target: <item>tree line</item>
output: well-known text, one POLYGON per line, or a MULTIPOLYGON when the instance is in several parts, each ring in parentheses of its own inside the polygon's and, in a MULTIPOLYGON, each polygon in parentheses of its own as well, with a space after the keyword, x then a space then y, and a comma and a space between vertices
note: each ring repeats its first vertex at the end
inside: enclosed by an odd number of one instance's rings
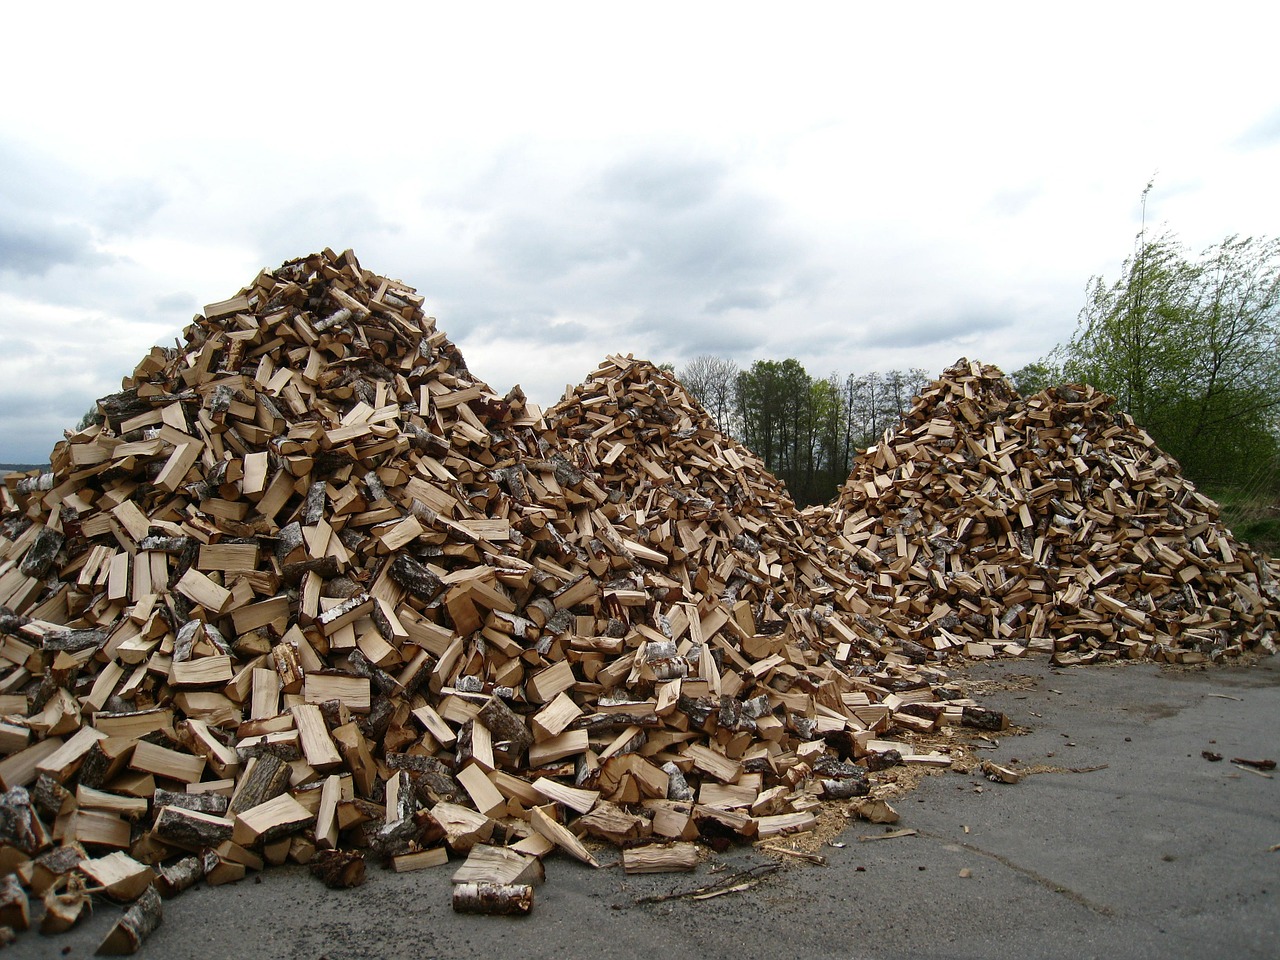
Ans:
POLYGON ((917 393, 935 377, 922 369, 813 377, 798 360, 758 360, 744 370, 733 361, 711 355, 694 357, 677 375, 687 390, 702 404, 722 432, 740 441, 761 458, 768 469, 783 481, 800 507, 831 500, 850 473, 857 452, 878 441, 887 429, 895 427, 917 393))

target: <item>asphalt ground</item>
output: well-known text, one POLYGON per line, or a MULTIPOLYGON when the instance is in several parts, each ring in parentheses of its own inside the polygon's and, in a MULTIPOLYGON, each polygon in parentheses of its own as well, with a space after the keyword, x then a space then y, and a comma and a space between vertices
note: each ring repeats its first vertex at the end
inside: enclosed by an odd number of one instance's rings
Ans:
MULTIPOLYGON (((746 845, 711 857, 694 873, 626 877, 618 868, 593 870, 565 858, 551 857, 531 915, 521 918, 459 916, 450 910, 450 866, 400 876, 373 866, 363 887, 331 892, 299 868, 275 869, 233 885, 196 888, 165 904, 164 921, 137 956, 149 958, 401 958, 699 958, 1082 958, 1274 958, 1280 955, 1280 849, 1280 778, 1233 764, 1232 758, 1280 759, 1280 662, 1270 657, 1250 667, 1170 668, 1143 663, 1055 669, 1042 659, 973 664, 963 669, 985 704, 1005 711, 1019 729, 972 741, 975 756, 1030 772, 1016 785, 989 782, 975 772, 939 771, 893 802, 902 818, 891 827, 856 821, 811 849, 828 861, 822 867, 771 856, 746 845), (727 882, 745 889, 704 900, 680 894, 727 882), (910 829, 915 834, 882 839, 887 832, 910 829), (1202 750, 1224 756, 1211 763, 1202 750)), ((122 909, 101 903, 91 921, 67 935, 47 938, 30 931, 5 953, 11 957, 88 957, 122 909)))

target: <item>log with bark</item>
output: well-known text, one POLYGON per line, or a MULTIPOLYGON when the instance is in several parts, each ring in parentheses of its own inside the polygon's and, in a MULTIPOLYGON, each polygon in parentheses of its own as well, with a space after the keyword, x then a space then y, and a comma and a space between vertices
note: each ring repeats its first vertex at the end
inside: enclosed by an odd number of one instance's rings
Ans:
POLYGON ((328 887, 334 889, 348 889, 363 884, 365 877, 365 862, 363 854, 358 851, 338 850, 324 850, 318 852, 310 864, 311 873, 318 878, 328 887))
POLYGON ((153 887, 148 887, 146 891, 125 913, 99 944, 95 952, 99 955, 129 955, 137 952, 149 936, 162 923, 163 911, 161 898, 153 887))
POLYGON ((453 910, 460 913, 517 916, 527 915, 532 911, 534 891, 532 884, 500 883, 460 883, 453 886, 452 903, 453 910))

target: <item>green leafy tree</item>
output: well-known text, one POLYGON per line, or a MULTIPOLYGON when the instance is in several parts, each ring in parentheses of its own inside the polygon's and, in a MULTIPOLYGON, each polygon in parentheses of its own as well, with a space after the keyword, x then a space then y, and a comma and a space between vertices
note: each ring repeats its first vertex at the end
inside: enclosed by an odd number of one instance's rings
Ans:
POLYGON ((1280 240, 1230 237, 1195 258, 1167 231, 1149 239, 1143 232, 1115 282, 1092 278, 1075 335, 1049 359, 1060 362, 1065 379, 1085 381, 1115 395, 1119 403, 1198 483, 1222 485, 1253 471, 1259 458, 1274 459, 1277 454, 1277 410, 1280 405, 1280 240))
POLYGON ((766 467, 784 482, 798 502, 804 502, 813 469, 811 452, 814 427, 810 378, 799 361, 791 358, 783 361, 755 361, 749 370, 740 372, 737 381, 737 416, 741 426, 742 442, 760 456, 766 467))
POLYGON ((93 424, 102 423, 104 419, 95 402, 95 404, 87 410, 78 422, 75 429, 78 431, 82 430, 93 424))
POLYGON ((809 456, 810 466, 808 481, 803 497, 805 503, 817 503, 829 500, 847 476, 849 469, 848 451, 844 443, 843 400, 840 390, 840 378, 836 373, 824 379, 814 379, 810 386, 811 431, 809 456))
POLYGON ((1009 377, 1018 393, 1024 397, 1030 397, 1052 386, 1059 384, 1062 380, 1062 374, 1054 365, 1045 360, 1040 360, 1029 363, 1011 373, 1009 377))

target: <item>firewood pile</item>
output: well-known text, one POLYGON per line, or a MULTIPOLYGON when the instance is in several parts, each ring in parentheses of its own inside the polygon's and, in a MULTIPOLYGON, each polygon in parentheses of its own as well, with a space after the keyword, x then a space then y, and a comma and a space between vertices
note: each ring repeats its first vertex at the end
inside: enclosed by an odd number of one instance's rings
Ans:
POLYGON ((843 553, 854 587, 837 595, 840 608, 867 617, 916 660, 956 649, 975 658, 1042 648, 1063 665, 1132 656, 1192 664, 1257 648, 1274 653, 1277 587, 1271 566, 1237 542, 1221 522, 1217 505, 1194 488, 1128 415, 1109 410, 1114 399, 1087 386, 1060 386, 1023 400, 995 368, 961 360, 920 395, 898 429, 863 454, 834 504, 807 512, 806 519, 843 553))
POLYGON ((366 858, 408 871, 459 859, 457 909, 528 909, 543 857, 556 850, 597 865, 584 839, 626 846, 631 870, 689 869, 695 839, 766 838, 812 827, 821 800, 866 796, 889 764, 949 765, 949 754, 889 737, 960 724, 999 728, 1005 719, 963 698, 938 666, 903 654, 888 623, 859 608, 858 530, 829 550, 755 456, 720 434, 675 380, 645 362, 613 356, 545 416, 516 389, 500 396, 472 375, 411 288, 361 268, 352 254, 327 251, 262 273, 234 298, 207 306, 176 348, 153 348, 116 394, 99 401, 100 420, 57 444, 49 474, 5 477, 0 504, 0 865, 12 924, 28 925, 28 896, 43 897, 51 930, 78 923, 88 888, 136 905, 103 947, 134 949, 159 920, 159 901, 197 882, 228 883, 273 863, 302 862, 330 886, 360 883, 366 858))

